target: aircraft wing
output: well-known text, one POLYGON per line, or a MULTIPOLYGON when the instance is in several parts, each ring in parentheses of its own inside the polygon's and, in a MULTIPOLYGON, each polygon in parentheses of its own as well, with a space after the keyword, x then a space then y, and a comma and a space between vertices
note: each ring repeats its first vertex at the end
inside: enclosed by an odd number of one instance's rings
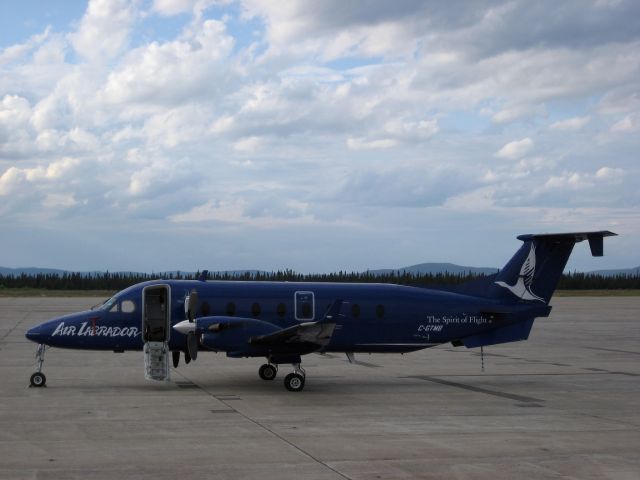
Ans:
POLYGON ((258 345, 269 346, 283 344, 307 343, 315 344, 319 346, 325 346, 329 343, 335 327, 335 323, 306 322, 269 334, 251 337, 249 343, 253 345, 258 345))
POLYGON ((343 301, 337 299, 328 309, 325 315, 321 320, 314 322, 305 322, 274 332, 263 335, 255 336, 250 338, 249 343, 253 345, 274 346, 285 344, 314 344, 321 347, 327 345, 331 339, 336 325, 335 321, 339 314, 343 301))

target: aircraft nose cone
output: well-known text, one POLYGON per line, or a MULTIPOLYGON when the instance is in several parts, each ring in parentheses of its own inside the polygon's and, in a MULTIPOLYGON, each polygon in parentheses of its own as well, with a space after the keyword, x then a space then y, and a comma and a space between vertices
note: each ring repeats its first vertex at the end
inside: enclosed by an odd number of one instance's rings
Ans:
POLYGON ((41 343, 40 341, 43 336, 42 335, 41 328, 39 325, 28 330, 25 335, 27 339, 28 339, 37 343, 41 343))

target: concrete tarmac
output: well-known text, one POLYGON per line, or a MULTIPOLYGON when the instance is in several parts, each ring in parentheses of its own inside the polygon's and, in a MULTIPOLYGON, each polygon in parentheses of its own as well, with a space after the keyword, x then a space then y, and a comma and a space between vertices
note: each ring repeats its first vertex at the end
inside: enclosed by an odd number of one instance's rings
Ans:
POLYGON ((290 369, 283 365, 275 382, 261 381, 256 373, 262 359, 228 359, 222 354, 201 354, 196 362, 172 370, 169 384, 144 381, 142 352, 120 354, 50 349, 46 355, 47 388, 28 388, 36 345, 24 339, 26 329, 49 318, 84 309, 101 299, 81 298, 0 298, 0 479, 113 479, 122 478, 165 479, 189 478, 250 479, 519 479, 604 479, 635 480, 640 479, 640 297, 612 298, 554 298, 551 318, 536 320, 529 341, 485 348, 484 374, 478 350, 442 346, 406 355, 359 355, 354 366, 338 355, 308 355, 302 359, 308 377, 303 393, 286 392, 281 380, 290 369))

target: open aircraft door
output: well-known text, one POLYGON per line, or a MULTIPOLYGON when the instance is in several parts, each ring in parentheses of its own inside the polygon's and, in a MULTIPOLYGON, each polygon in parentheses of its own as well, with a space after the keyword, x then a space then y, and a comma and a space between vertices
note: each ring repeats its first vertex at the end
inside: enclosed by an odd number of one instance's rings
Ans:
POLYGON ((142 327, 144 347, 143 349, 145 362, 145 378, 149 380, 169 381, 169 362, 170 352, 168 344, 170 335, 170 321, 171 303, 170 287, 166 285, 153 285, 144 288, 142 294, 142 327))

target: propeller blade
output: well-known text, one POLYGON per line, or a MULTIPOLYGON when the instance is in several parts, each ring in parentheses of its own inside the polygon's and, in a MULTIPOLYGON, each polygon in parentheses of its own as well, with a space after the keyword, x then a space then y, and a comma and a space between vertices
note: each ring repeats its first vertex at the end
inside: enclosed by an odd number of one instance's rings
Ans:
POLYGON ((189 350, 185 350, 184 355, 185 364, 189 364, 191 361, 191 357, 188 351, 189 350))
POLYGON ((187 336, 187 351, 192 360, 196 360, 197 359, 198 349, 198 337, 193 333, 189 333, 187 336))
POLYGON ((194 288, 188 297, 188 318, 190 322, 193 322, 197 312, 198 304, 198 296, 197 292, 194 288))
POLYGON ((177 368, 179 364, 180 356, 180 351, 172 351, 172 356, 173 364, 174 368, 177 368))

